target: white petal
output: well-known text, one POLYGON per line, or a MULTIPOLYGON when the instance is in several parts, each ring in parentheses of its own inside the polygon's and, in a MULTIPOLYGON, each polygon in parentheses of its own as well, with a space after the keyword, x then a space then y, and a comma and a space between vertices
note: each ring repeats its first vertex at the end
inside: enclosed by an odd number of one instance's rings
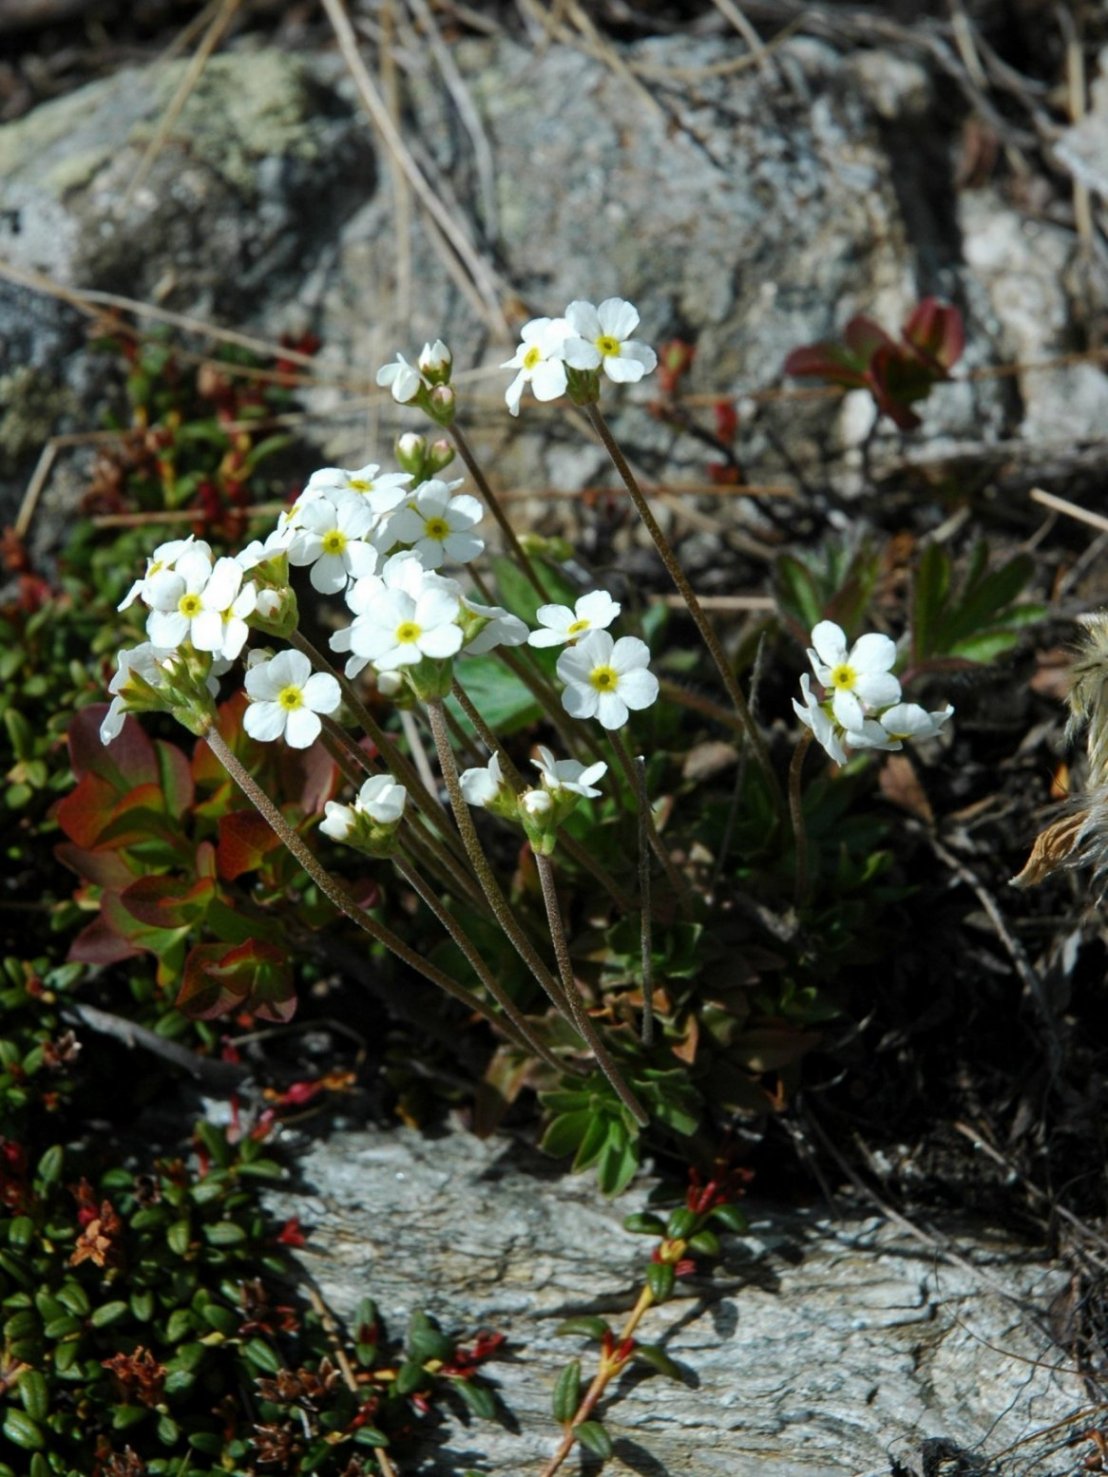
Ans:
MULTIPOLYGON (((606 590, 594 590, 579 598, 576 603, 575 613, 577 619, 587 619, 593 629, 604 629, 620 614, 621 606, 619 602, 615 601, 606 590)), ((541 608, 538 617, 542 619, 541 608)))
POLYGON ((596 715, 600 695, 589 685, 571 682, 562 693, 562 703, 565 710, 571 716, 579 718, 589 718, 596 715))
POLYGON ((567 307, 564 317, 575 334, 586 340, 593 340, 603 332, 601 321, 597 308, 587 301, 576 300, 567 307))
POLYGON ((626 724, 628 717, 628 708, 618 693, 610 692, 605 692, 598 695, 598 709, 597 716, 604 729, 613 730, 621 728, 626 724))
POLYGON ((285 734, 286 741, 292 748, 303 749, 308 748, 319 737, 321 730, 321 722, 316 713, 305 707, 291 712, 288 716, 285 734))
MULTIPOLYGON (((623 637, 613 643, 607 662, 622 676, 645 668, 650 658, 650 650, 644 642, 634 637, 623 637)), ((591 641, 607 633, 600 632, 585 639, 591 641)), ((582 642, 582 650, 586 644, 582 642)))
POLYGON ((659 690, 659 682, 654 674, 643 668, 639 668, 621 676, 616 694, 630 709, 639 710, 650 706, 657 698, 659 690))
POLYGON ((631 303, 619 298, 610 298, 601 303, 597 312, 599 330, 604 334, 615 338, 621 342, 629 337, 639 324, 640 316, 637 310, 631 303))
POLYGON ((595 345, 581 338, 574 338, 567 341, 563 349, 562 357, 570 367, 580 370, 593 370, 599 367, 603 358, 595 345))
POLYGON ((869 633, 861 637, 853 646, 848 659, 851 666, 860 672, 873 673, 884 673, 890 670, 896 659, 896 645, 888 636, 878 633, 869 633))
POLYGON ((889 672, 862 672, 857 676, 854 686, 854 691, 861 700, 872 707, 882 707, 899 702, 901 694, 899 680, 889 672))
POLYGON ((336 679, 328 673, 313 673, 303 685, 302 691, 305 704, 316 713, 330 714, 337 710, 341 702, 341 690, 336 679))
POLYGON ((832 700, 832 706, 835 718, 841 727, 848 730, 853 729, 861 730, 864 722, 864 712, 861 704, 853 693, 844 689, 835 689, 832 700))
POLYGON ((846 640, 844 631, 836 624, 830 621, 822 621, 815 626, 811 634, 812 644, 820 661, 830 668, 843 662, 846 655, 846 640))
MULTIPOLYGON (((250 703, 243 716, 243 726, 249 735, 259 741, 273 741, 280 738, 285 728, 285 711, 275 702, 262 701, 250 703)), ((247 680, 251 674, 247 672, 247 680)))
POLYGON ((419 640, 419 646, 422 652, 435 659, 445 659, 454 655, 460 650, 463 638, 461 628, 453 624, 446 624, 424 631, 419 640))
POLYGON ((636 383, 643 377, 644 369, 642 364, 632 359, 621 356, 606 356, 604 360, 604 372, 608 379, 615 383, 636 383))
POLYGON ((532 375, 532 390, 537 400, 544 402, 555 400, 565 393, 567 382, 565 364, 559 359, 549 359, 537 365, 532 375))

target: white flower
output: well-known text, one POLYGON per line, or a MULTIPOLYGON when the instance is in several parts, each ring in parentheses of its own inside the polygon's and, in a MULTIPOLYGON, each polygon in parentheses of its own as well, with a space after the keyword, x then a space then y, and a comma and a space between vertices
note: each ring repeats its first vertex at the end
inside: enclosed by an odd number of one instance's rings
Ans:
POLYGON ((274 559, 287 552, 288 544, 292 536, 292 529, 287 526, 279 526, 267 536, 264 542, 255 539, 235 556, 235 560, 245 572, 249 572, 270 559, 274 559))
POLYGON ((258 590, 253 582, 243 583, 243 567, 233 559, 221 558, 216 564, 211 577, 201 596, 205 614, 193 623, 193 645, 199 650, 213 652, 218 662, 233 662, 241 653, 249 634, 247 619, 257 608, 258 590))
POLYGON ((350 627, 345 648, 332 639, 335 649, 346 649, 386 670, 416 664, 426 657, 441 660, 454 656, 462 645, 463 633, 456 621, 461 608, 458 596, 435 585, 427 584, 416 597, 398 589, 383 589, 350 627))
POLYGON ((824 687, 832 691, 832 706, 835 719, 846 730, 861 731, 868 711, 898 703, 901 696, 900 684, 890 670, 896 660, 896 646, 890 638, 878 633, 863 634, 848 651, 845 634, 838 625, 830 621, 821 621, 812 631, 813 648, 808 652, 816 677, 824 687))
POLYGON ((364 782, 352 807, 329 801, 325 805, 325 818, 320 824, 320 831, 338 841, 343 842, 349 840, 357 830, 362 819, 366 818, 378 827, 396 828, 402 818, 407 798, 406 789, 394 781, 390 775, 382 774, 371 777, 364 782))
POLYGON ((427 570, 436 570, 447 560, 465 563, 477 557, 485 547, 484 541, 470 531, 481 520, 484 510, 479 500, 469 495, 451 496, 451 487, 441 480, 433 479, 421 484, 407 503, 389 518, 386 536, 391 543, 410 544, 427 570))
POLYGON ((839 764, 846 764, 847 757, 840 738, 841 731, 811 689, 809 675, 805 673, 800 677, 803 705, 793 698, 793 706, 798 718, 813 734, 816 740, 832 759, 839 764))
POLYGON ((182 554, 172 569, 166 568, 154 575, 143 594, 152 611, 147 621, 147 633, 152 644, 165 648, 175 648, 187 639, 191 639, 195 625, 202 621, 202 630, 211 624, 202 619, 210 613, 202 598, 213 572, 210 555, 202 549, 195 548, 182 554))
POLYGON ((463 795, 467 803, 472 806, 487 807, 494 801, 505 785, 498 756, 494 753, 489 760, 487 766, 468 768, 460 775, 460 783, 463 795))
POLYGON ((355 497, 336 493, 334 497, 322 497, 302 510, 298 526, 288 546, 289 563, 299 566, 311 565, 311 585, 321 593, 335 594, 345 590, 350 579, 372 575, 377 565, 377 551, 366 539, 374 519, 371 507, 355 497))
POLYGON ((441 339, 436 339, 433 344, 425 343, 417 361, 419 371, 427 378, 437 383, 448 381, 453 362, 451 351, 441 339))
POLYGON ((391 511, 403 502, 412 479, 409 473, 401 472, 379 475, 379 464, 367 464, 360 469, 350 470, 334 467, 325 467, 313 473, 304 491, 304 495, 322 493, 329 496, 338 491, 353 493, 366 501, 373 513, 381 515, 391 511))
POLYGON ((108 686, 113 699, 99 729, 100 742, 106 746, 121 732, 125 715, 130 707, 125 689, 134 675, 138 676, 155 688, 162 682, 164 662, 175 655, 175 651, 147 643, 143 643, 133 648, 123 649, 117 655, 117 670, 108 686))
POLYGON ((531 647, 550 647, 576 641, 590 631, 606 629, 620 613, 621 605, 603 590, 595 590, 579 598, 573 607, 552 604, 540 606, 536 613, 541 629, 534 630, 527 638, 531 647))
POLYGON ((477 655, 486 653, 499 646, 512 647, 523 644, 527 639, 527 626, 521 619, 498 606, 487 606, 463 597, 462 603, 464 611, 485 618, 487 622, 464 646, 465 655, 477 655))
POLYGON ((656 700, 659 689, 658 679, 648 670, 650 653, 646 644, 634 637, 624 637, 615 642, 606 631, 594 631, 587 634, 578 644, 563 651, 557 662, 556 674, 567 685, 562 697, 563 707, 572 717, 584 718, 597 717, 603 727, 612 731, 626 724, 629 710, 645 709, 656 700))
POLYGON ((148 561, 144 576, 133 583, 129 591, 117 608, 121 611, 126 609, 140 596, 148 602, 147 591, 153 579, 164 571, 173 570, 178 560, 191 551, 205 555, 211 564, 212 552, 208 544, 190 535, 185 538, 166 542, 157 547, 148 561))
POLYGON ((898 703, 877 715, 876 735, 872 731, 858 735, 852 733, 847 735, 848 742, 854 747, 867 747, 899 751, 906 741, 922 741, 936 736, 955 711, 949 704, 941 710, 928 712, 916 703, 898 703))
POLYGON ((292 748, 307 748, 318 738, 321 731, 320 714, 334 713, 341 703, 341 692, 336 678, 326 673, 312 673, 309 658, 297 650, 284 650, 274 657, 255 662, 246 672, 245 687, 251 702, 244 715, 243 724, 248 734, 259 741, 273 741, 283 736, 292 748))
POLYGON ((543 746, 537 746, 538 757, 531 762, 539 769, 543 786, 547 790, 555 793, 562 791, 584 798, 594 798, 602 792, 593 785, 607 772, 607 764, 601 761, 587 767, 574 760, 555 760, 551 751, 543 746))
POLYGON ((617 383, 635 383, 656 367, 656 352, 645 343, 629 338, 639 323, 639 314, 632 304, 619 298, 610 298, 601 303, 598 309, 588 302, 576 301, 570 304, 565 315, 573 334, 565 344, 564 356, 567 364, 576 369, 591 370, 602 368, 608 378, 617 383))
POLYGON ((530 320, 521 329, 521 342, 512 358, 502 364, 501 368, 514 368, 519 371, 504 395, 512 416, 518 416, 523 387, 529 383, 537 400, 552 401, 565 393, 567 382, 565 364, 562 357, 562 350, 570 329, 566 320, 543 317, 530 320))
POLYGON ((401 354, 397 353, 395 361, 380 368, 376 376, 376 383, 380 386, 390 388, 394 400, 400 404, 407 404, 416 399, 420 390, 426 383, 419 371, 408 364, 401 354))
POLYGON ((519 805, 530 820, 541 823, 547 821, 551 818, 555 808, 553 799, 550 793, 542 789, 526 791, 520 798, 519 805))

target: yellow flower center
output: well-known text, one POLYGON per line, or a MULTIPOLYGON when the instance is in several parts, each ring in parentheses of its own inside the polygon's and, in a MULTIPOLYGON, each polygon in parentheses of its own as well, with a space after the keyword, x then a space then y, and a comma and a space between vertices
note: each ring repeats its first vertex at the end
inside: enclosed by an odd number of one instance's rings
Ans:
POLYGON ((533 345, 524 355, 522 368, 529 371, 534 369, 542 360, 542 354, 541 350, 537 345, 533 345))
POLYGON ((399 644, 415 644, 422 633, 422 628, 413 621, 402 622, 395 630, 395 638, 399 644))
POLYGON ((332 529, 323 535, 321 542, 322 550, 325 555, 340 555, 344 552, 348 541, 346 536, 340 529, 332 529))
POLYGON ((277 701, 282 708, 289 712, 295 711, 303 706, 303 698, 302 691, 298 686, 288 685, 278 694, 277 701))
POLYGON ((442 517, 437 516, 429 518, 425 522, 425 535, 432 540, 442 541, 450 534, 450 528, 448 522, 442 517))
POLYGON ((571 623, 567 628, 566 635, 572 637, 580 634, 585 630, 589 629, 590 623, 587 619, 580 619, 571 623))
POLYGON ((619 357, 621 350, 620 341, 610 335, 601 334, 594 342, 595 347, 603 357, 619 357))
POLYGON ((350 478, 348 487, 360 493, 367 493, 373 490, 374 484, 372 480, 356 478, 350 478))
POLYGON ((829 684, 836 689, 849 691, 853 689, 857 680, 857 675, 854 669, 846 663, 841 663, 830 670, 829 684))
POLYGON ((606 665, 601 665, 594 668, 589 675, 589 680, 594 689, 601 693, 611 691, 617 687, 619 678, 617 673, 613 667, 606 665))
POLYGON ((200 613, 202 606, 200 596, 194 593, 186 593, 179 599, 179 612, 187 618, 191 619, 200 613))

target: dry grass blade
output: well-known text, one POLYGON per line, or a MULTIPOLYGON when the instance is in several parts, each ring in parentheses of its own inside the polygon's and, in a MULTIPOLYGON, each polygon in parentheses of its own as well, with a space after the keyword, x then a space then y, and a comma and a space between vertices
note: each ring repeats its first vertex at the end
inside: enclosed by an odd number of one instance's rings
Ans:
MULTIPOLYGON (((1064 38, 1067 94, 1067 108, 1071 123, 1078 123, 1086 114, 1086 86, 1084 58, 1074 16, 1065 5, 1057 5, 1056 10, 1058 22, 1064 38)), ((1089 189, 1075 177, 1072 185, 1075 226, 1085 250, 1091 249, 1094 239, 1094 224, 1089 189)))
POLYGON ((199 81, 208 60, 226 32, 241 4, 241 0, 222 0, 217 13, 185 70, 179 85, 157 126, 154 134, 120 201, 120 212, 124 212, 136 193, 148 177, 156 160, 199 81))
POLYGON ((767 49, 760 37, 734 0, 713 0, 715 7, 730 23, 746 43, 750 51, 751 58, 765 72, 771 72, 772 68, 767 49))
POLYGON ((484 229, 491 239, 496 239, 498 214, 493 153, 487 136, 469 90, 444 42, 433 13, 426 0, 406 0, 411 12, 423 27, 428 45, 472 144, 484 229))
POLYGON ((1033 488, 1029 494, 1032 501, 1081 522, 1102 532, 1108 532, 1108 518, 1090 511, 1068 500, 1047 492, 1040 488, 1033 488))
POLYGON ((341 0, 322 0, 323 7, 335 33, 341 53, 371 121, 386 145, 394 154, 421 203, 464 265, 482 300, 485 318, 496 333, 509 337, 508 325, 500 305, 496 283, 488 266, 471 240, 464 219, 451 217, 429 184, 392 119, 359 53, 357 39, 341 0))

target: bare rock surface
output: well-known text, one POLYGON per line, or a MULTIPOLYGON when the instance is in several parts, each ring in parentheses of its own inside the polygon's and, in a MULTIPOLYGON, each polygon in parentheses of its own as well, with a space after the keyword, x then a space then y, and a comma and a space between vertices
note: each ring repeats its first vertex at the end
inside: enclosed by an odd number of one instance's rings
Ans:
MULTIPOLYGON (((605 1417, 617 1449, 607 1472, 652 1477, 883 1477, 932 1465, 937 1452, 958 1450, 975 1463, 960 1472, 1060 1475, 1073 1469, 1056 1433, 1038 1436, 1082 1406, 1082 1391, 1045 1331, 1049 1303, 1065 1284, 1065 1274, 983 1225, 936 1233, 933 1246, 865 1210, 782 1210, 752 1200, 750 1234, 727 1238, 726 1255, 710 1274, 681 1281, 675 1300, 652 1313, 643 1337, 661 1342, 684 1374, 681 1386, 658 1377, 626 1376, 605 1417)), ((644 1189, 605 1203, 588 1177, 564 1177, 558 1167, 500 1138, 483 1142, 460 1131, 429 1139, 409 1129, 338 1131, 299 1161, 307 1194, 273 1194, 270 1205, 278 1215, 296 1214, 313 1229, 301 1258, 330 1306, 342 1316, 370 1293, 396 1332, 414 1308, 423 1307, 454 1331, 490 1327, 508 1333, 507 1357, 486 1367, 511 1418, 503 1424, 450 1425, 440 1432, 419 1470, 444 1476, 473 1465, 504 1476, 538 1472, 557 1442, 549 1408, 553 1381, 583 1341, 553 1336, 560 1319, 599 1311, 617 1325, 635 1297, 635 1280, 652 1243, 622 1230, 622 1217, 645 1204, 644 1189)))
MULTIPOLYGON (((533 52, 502 37, 461 42, 450 51, 475 116, 462 120, 429 55, 405 57, 403 133, 419 166, 489 265, 503 306, 555 313, 572 297, 626 293, 639 304, 647 337, 684 336, 699 348, 688 388, 739 396, 743 462, 757 479, 830 476, 846 494, 858 483, 858 444, 868 431, 848 401, 764 406, 742 396, 778 384, 788 350, 837 331, 851 314, 865 311, 894 329, 923 295, 950 297, 968 314, 970 371, 1028 352, 1039 360, 1071 347, 1070 324, 1098 311, 1104 284, 1072 272, 1079 245, 1064 227, 1039 223, 991 190, 956 190, 953 137, 926 69, 875 49, 844 54, 824 42, 796 35, 776 49, 772 68, 739 68, 728 40, 675 35, 618 49, 638 70, 635 83, 602 60, 558 43, 533 52)), ((396 350, 445 333, 461 364, 498 365, 512 345, 503 321, 448 272, 409 190, 398 196, 396 164, 370 128, 351 80, 335 54, 291 56, 246 45, 210 62, 145 181, 130 185, 181 75, 180 64, 128 70, 47 104, 0 130, 0 258, 75 288, 116 291, 266 337, 310 327, 324 340, 320 364, 336 381, 314 397, 327 459, 367 458, 364 404, 349 391, 396 350)), ((17 496, 44 426, 56 432, 95 428, 104 374, 83 348, 84 325, 71 306, 0 280, 0 480, 17 496)), ((928 444, 1054 434, 1076 441, 1102 432, 1108 377, 1088 364, 1058 376, 968 380, 944 387, 926 405, 928 444)), ((593 476, 602 462, 547 411, 508 421, 498 377, 476 381, 469 409, 500 482, 523 484, 593 476)), ((623 394, 623 432, 649 474, 703 473, 704 450, 635 409, 652 393, 648 384, 623 394)), ((380 434, 393 430, 386 404, 380 434)))

